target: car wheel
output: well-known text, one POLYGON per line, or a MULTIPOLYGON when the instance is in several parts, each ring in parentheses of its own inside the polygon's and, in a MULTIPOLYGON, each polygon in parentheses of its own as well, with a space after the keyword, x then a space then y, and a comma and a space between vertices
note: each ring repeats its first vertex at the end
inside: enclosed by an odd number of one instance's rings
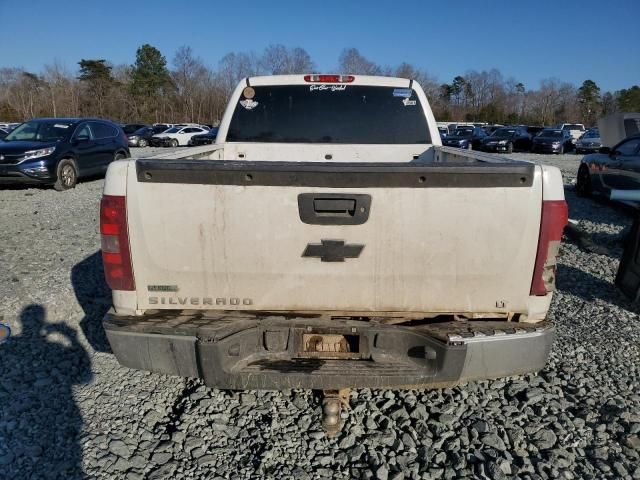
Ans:
POLYGON ((74 188, 77 185, 78 171, 75 161, 72 159, 64 159, 59 162, 57 169, 57 179, 54 185, 54 189, 58 191, 62 191, 74 188))
POLYGON ((127 157, 126 155, 120 152, 117 152, 114 157, 114 161, 126 159, 127 157))
POLYGON ((148 146, 148 143, 146 139, 140 139, 138 143, 138 147, 142 147, 143 148, 148 146))
POLYGON ((507 146, 507 150, 506 148, 507 153, 512 154, 514 150, 514 147, 512 143, 508 143, 507 146))
POLYGON ((174 147, 174 148, 179 146, 179 143, 177 139, 172 139, 170 143, 171 146, 174 147))
POLYGON ((591 180, 589 171, 586 165, 583 164, 580 168, 577 175, 576 187, 576 191, 577 195, 583 197, 587 197, 591 194, 592 188, 591 180))
POLYGON ((578 155, 582 153, 580 149, 576 148, 575 153, 578 155))

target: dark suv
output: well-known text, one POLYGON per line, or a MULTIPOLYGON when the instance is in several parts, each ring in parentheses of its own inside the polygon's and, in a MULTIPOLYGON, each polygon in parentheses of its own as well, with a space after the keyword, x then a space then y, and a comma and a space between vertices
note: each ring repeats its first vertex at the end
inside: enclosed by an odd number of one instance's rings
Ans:
POLYGON ((0 183, 23 183, 52 184, 57 191, 65 190, 75 187, 79 177, 103 174, 111 161, 130 157, 127 137, 119 126, 109 121, 98 119, 60 118, 42 118, 25 122, 8 134, 0 145, 0 183))

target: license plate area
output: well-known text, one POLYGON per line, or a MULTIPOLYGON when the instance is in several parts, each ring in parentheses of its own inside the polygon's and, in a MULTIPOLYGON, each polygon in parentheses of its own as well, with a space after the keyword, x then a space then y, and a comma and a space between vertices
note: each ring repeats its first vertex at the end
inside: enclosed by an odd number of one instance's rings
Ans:
POLYGON ((336 359, 361 359, 369 357, 367 337, 358 332, 309 328, 309 329, 300 330, 296 332, 296 346, 295 350, 297 358, 336 359))

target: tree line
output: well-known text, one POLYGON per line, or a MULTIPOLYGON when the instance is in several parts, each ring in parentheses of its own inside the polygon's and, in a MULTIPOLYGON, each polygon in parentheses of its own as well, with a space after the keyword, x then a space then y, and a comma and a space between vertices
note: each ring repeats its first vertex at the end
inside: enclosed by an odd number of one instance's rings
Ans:
MULTIPOLYGON (((241 78, 258 75, 314 73, 318 68, 304 48, 289 48, 282 45, 270 45, 260 53, 231 52, 222 58, 215 69, 208 66, 187 46, 180 47, 169 63, 158 49, 145 43, 137 49, 135 61, 132 65, 114 65, 105 59, 80 59, 76 72, 57 62, 44 66, 41 72, 32 72, 19 68, 0 68, 0 121, 20 121, 41 116, 64 117, 88 116, 108 118, 122 122, 178 122, 217 123, 221 118, 232 90, 241 78)), ((618 111, 640 111, 640 85, 613 92, 603 92, 594 81, 587 79, 579 86, 553 78, 542 80, 537 88, 531 88, 512 78, 505 78, 499 70, 468 71, 453 78, 450 83, 442 83, 426 71, 408 63, 391 66, 379 65, 364 56, 355 48, 346 48, 340 54, 335 72, 365 75, 385 75, 411 78, 422 84, 438 121, 483 121, 492 123, 550 125, 561 122, 578 122, 593 126, 598 117, 618 111)))

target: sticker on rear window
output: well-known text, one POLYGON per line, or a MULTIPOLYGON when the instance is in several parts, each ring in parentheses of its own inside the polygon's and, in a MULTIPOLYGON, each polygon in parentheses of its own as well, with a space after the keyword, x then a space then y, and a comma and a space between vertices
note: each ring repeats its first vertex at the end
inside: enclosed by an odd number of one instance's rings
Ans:
POLYGON ((394 89, 393 92, 393 96, 396 97, 411 97, 412 91, 413 90, 406 88, 408 89, 394 89))
POLYGON ((258 102, 251 99, 247 99, 239 102, 241 106, 242 106, 247 110, 251 110, 257 106, 258 104, 258 102))
POLYGON ((415 106, 416 104, 416 100, 411 100, 408 98, 404 98, 402 102, 405 106, 415 106))
POLYGON ((250 87, 246 87, 243 91, 243 95, 248 99, 253 99, 255 96, 255 92, 254 88, 250 87))
POLYGON ((338 91, 342 91, 346 90, 347 85, 329 85, 323 84, 321 85, 311 85, 310 87, 310 91, 329 91, 333 92, 338 91))

